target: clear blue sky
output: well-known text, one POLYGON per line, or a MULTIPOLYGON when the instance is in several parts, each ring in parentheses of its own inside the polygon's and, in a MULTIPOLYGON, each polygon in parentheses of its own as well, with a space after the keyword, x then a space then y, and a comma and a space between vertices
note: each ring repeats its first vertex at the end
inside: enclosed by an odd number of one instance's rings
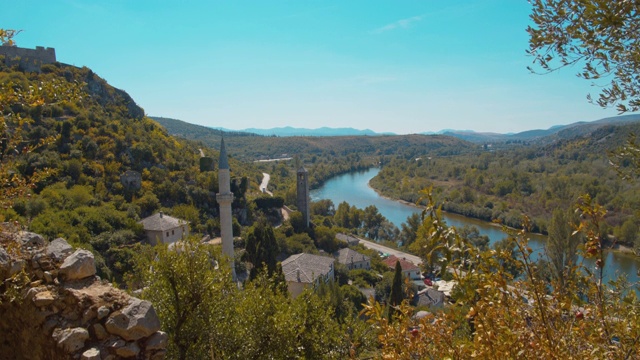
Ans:
POLYGON ((613 109, 603 110, 586 102, 586 94, 597 90, 588 82, 575 77, 576 68, 542 76, 530 74, 526 68, 533 59, 525 54, 530 7, 526 0, 396 1, 242 1, 50 0, 14 0, 4 2, 0 14, 0 28, 24 30, 15 40, 19 46, 32 47, 39 45, 55 47, 58 61, 79 66, 87 66, 111 84, 128 92, 148 115, 169 117, 207 126, 235 129, 288 126, 314 128, 323 126, 365 128, 402 134, 447 129, 469 129, 479 131, 513 132, 581 121, 589 121, 616 115, 613 109))

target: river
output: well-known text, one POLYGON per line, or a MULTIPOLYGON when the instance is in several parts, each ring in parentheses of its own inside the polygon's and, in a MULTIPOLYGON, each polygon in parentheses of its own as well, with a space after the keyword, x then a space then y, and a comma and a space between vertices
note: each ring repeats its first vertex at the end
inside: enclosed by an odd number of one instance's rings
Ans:
MULTIPOLYGON (((331 200, 336 207, 343 201, 362 209, 371 205, 375 205, 381 214, 398 227, 412 214, 421 211, 419 208, 382 197, 368 186, 369 180, 378 174, 380 168, 371 168, 365 171, 348 173, 338 176, 326 181, 322 187, 311 191, 310 196, 312 200, 327 199, 331 200)), ((629 281, 633 283, 639 280, 637 272, 640 267, 639 261, 631 254, 610 251, 606 253, 605 264, 605 279, 615 278, 619 274, 626 274, 629 281)), ((505 235, 499 226, 483 221, 466 217, 460 215, 443 212, 443 216, 448 225, 459 227, 466 225, 472 225, 477 227, 481 235, 487 235, 492 243, 503 239, 505 235)), ((544 248, 545 236, 531 233, 530 247, 538 253, 542 253, 544 248)), ((584 259, 585 265, 593 271, 594 261, 590 259, 584 259)), ((578 261, 584 261, 581 257, 578 261)))

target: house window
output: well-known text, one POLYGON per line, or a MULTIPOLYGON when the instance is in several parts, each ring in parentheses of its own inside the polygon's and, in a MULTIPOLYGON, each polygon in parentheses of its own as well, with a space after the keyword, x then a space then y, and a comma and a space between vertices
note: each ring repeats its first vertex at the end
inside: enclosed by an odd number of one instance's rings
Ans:
POLYGON ((169 237, 169 233, 168 230, 166 233, 166 237, 169 237))
POLYGON ((174 230, 172 230, 171 233, 171 235, 174 235, 174 230))

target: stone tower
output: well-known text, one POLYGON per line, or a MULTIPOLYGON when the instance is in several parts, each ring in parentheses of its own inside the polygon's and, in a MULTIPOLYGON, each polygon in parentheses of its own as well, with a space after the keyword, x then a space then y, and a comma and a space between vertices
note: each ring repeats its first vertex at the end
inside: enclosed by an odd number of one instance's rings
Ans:
POLYGON ((230 190, 230 173, 226 149, 225 150, 224 139, 222 139, 221 143, 219 164, 218 169, 218 173, 219 193, 215 196, 220 208, 220 217, 221 233, 223 253, 227 257, 230 262, 233 279, 236 282, 236 277, 234 263, 234 255, 232 221, 232 209, 231 205, 234 197, 232 192, 230 190))
POLYGON ((300 167, 297 171, 297 204, 298 210, 302 213, 306 229, 309 227, 310 217, 310 202, 309 198, 308 175, 308 171, 304 167, 300 167))

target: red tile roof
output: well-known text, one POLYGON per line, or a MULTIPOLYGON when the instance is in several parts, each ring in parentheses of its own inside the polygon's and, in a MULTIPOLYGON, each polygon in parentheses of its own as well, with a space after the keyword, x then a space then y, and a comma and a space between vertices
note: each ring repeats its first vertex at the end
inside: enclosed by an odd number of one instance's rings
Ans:
POLYGON ((394 255, 391 255, 382 261, 383 263, 389 267, 389 268, 394 269, 397 261, 399 261, 402 269, 403 271, 407 271, 420 270, 420 268, 412 263, 408 261, 403 258, 399 258, 394 255))

